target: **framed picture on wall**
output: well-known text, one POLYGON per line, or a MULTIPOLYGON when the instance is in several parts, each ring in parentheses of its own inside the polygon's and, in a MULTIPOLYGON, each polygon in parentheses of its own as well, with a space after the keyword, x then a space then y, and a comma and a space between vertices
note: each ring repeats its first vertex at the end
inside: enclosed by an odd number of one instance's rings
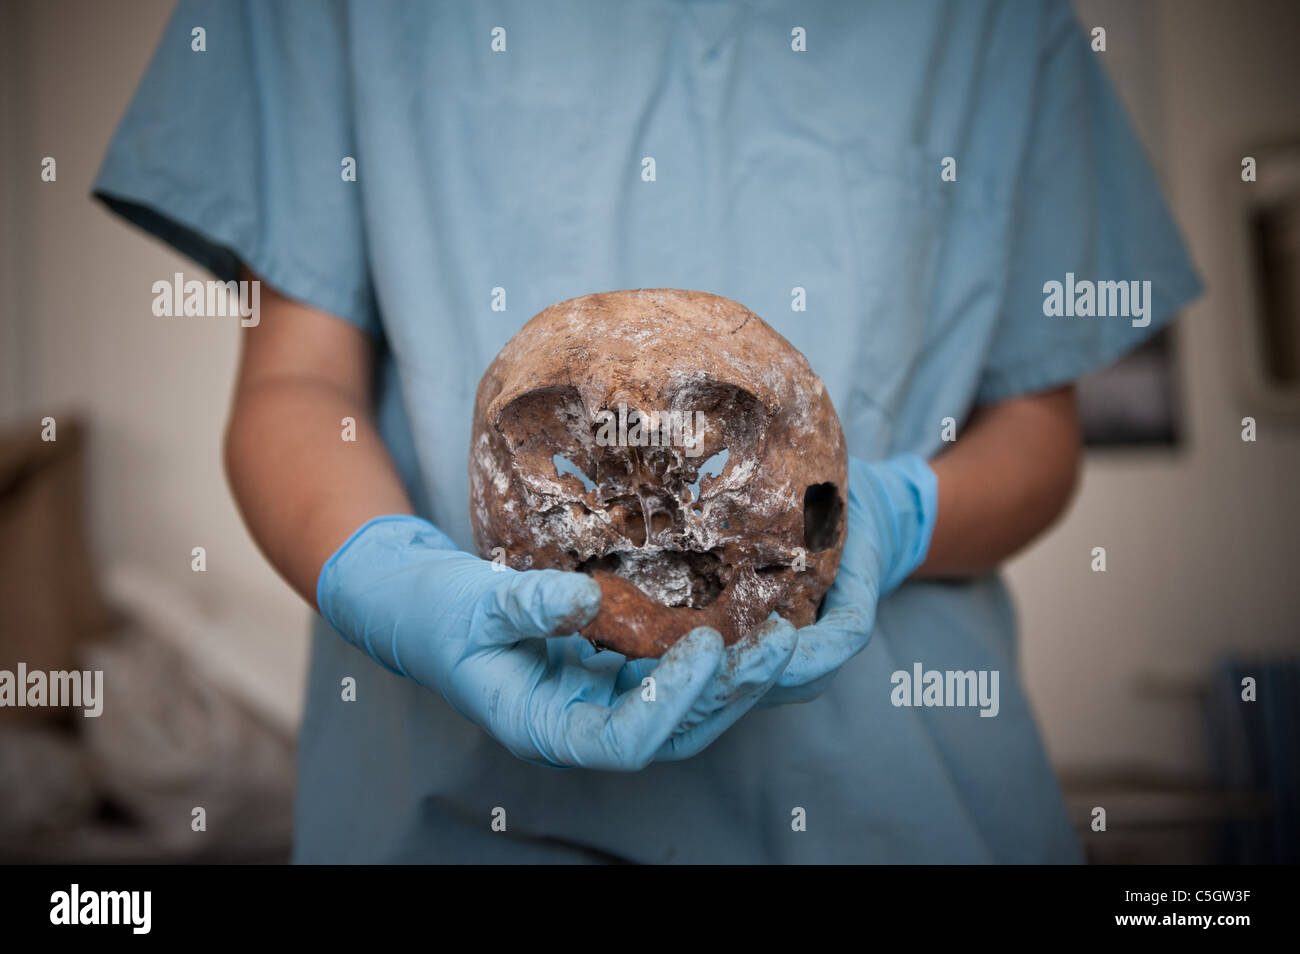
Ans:
POLYGON ((1113 365, 1079 381, 1077 391, 1084 444, 1089 447, 1176 446, 1180 441, 1179 406, 1175 369, 1176 351, 1170 330, 1166 328, 1155 334, 1141 346, 1113 365))
POLYGON ((1235 286, 1232 297, 1237 314, 1229 324, 1238 350, 1238 364, 1247 410, 1300 424, 1300 141, 1246 148, 1233 160, 1241 183, 1231 191, 1232 208, 1228 223, 1233 258, 1235 286))

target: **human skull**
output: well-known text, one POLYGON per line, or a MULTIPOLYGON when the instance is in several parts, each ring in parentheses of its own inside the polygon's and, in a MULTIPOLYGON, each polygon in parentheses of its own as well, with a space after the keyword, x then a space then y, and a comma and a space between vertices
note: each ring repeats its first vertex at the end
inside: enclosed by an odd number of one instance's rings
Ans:
POLYGON ((469 469, 471 522, 479 555, 517 569, 556 568, 590 573, 602 586, 601 611, 581 632, 595 643, 634 658, 659 656, 690 629, 703 624, 717 628, 728 645, 746 636, 775 611, 798 627, 810 624, 837 571, 846 531, 847 458, 842 428, 824 386, 801 353, 752 312, 735 301, 697 290, 643 289, 590 294, 545 308, 518 331, 488 367, 476 394, 469 469))

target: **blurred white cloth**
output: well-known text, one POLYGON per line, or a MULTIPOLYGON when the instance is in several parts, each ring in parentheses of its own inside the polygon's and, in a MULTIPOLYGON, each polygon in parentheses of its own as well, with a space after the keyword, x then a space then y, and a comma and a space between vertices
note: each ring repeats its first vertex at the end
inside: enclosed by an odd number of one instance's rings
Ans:
POLYGON ((275 732, 227 693, 199 675, 182 654, 159 639, 127 631, 87 649, 86 667, 104 670, 105 710, 99 718, 85 720, 86 753, 96 785, 137 820, 151 843, 172 855, 209 851, 214 840, 226 851, 255 852, 268 843, 289 843, 293 773, 292 741, 275 732), (206 831, 193 831, 193 809, 204 808, 206 831))
POLYGON ((99 718, 83 718, 78 710, 68 728, 6 729, 0 740, 0 852, 12 858, 27 860, 268 860, 287 855, 291 836, 293 745, 288 736, 201 675, 181 651, 140 626, 128 626, 83 649, 82 669, 103 670, 104 704, 99 718), (194 808, 204 809, 204 830, 195 831, 194 808))

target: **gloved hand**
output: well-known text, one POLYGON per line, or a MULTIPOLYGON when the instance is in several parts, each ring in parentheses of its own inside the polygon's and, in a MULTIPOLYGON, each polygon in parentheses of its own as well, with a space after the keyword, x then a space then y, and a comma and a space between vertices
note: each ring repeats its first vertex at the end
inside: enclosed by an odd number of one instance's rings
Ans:
POLYGON ((820 618, 814 625, 800 629, 794 655, 772 689, 759 701, 762 706, 809 701, 822 692, 840 666, 866 646, 873 629, 878 601, 898 587, 926 558, 937 515, 937 477, 928 464, 919 457, 909 454, 871 463, 850 457, 847 535, 837 576, 824 600, 820 618))
POLYGON ((719 666, 724 651, 720 635, 703 627, 685 635, 653 668, 653 701, 646 701, 641 684, 618 686, 620 667, 586 663, 597 651, 574 633, 595 616, 602 596, 598 584, 587 575, 552 570, 522 572, 494 565, 462 551, 430 522, 409 515, 372 519, 355 532, 324 565, 317 584, 317 602, 323 617, 337 632, 388 669, 440 694, 456 709, 521 759, 540 764, 634 771, 646 766, 679 727, 687 729, 719 666))
MULTIPOLYGON (((767 694, 790 662, 797 643, 797 630, 788 622, 774 614, 751 634, 726 649, 716 673, 696 699, 680 725, 655 756, 655 761, 672 761, 692 757, 708 746, 767 694)), ((630 660, 619 675, 619 686, 634 686, 659 663, 653 659, 630 660)))

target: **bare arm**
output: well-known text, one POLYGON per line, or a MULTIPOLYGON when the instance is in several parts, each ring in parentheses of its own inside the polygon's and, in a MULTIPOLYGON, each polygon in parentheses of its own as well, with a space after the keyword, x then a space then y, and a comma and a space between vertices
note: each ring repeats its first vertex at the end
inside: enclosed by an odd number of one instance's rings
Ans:
POLYGON ((938 477, 937 521, 928 557, 915 575, 926 577, 951 577, 975 575, 990 571, 1044 531, 1063 512, 1077 482, 1081 445, 1074 388, 1068 387, 980 407, 959 439, 931 463, 938 477))
POLYGON ((225 438, 225 466, 233 493, 250 533, 270 562, 311 606, 316 606, 316 584, 322 565, 353 531, 373 516, 412 512, 411 505, 385 447, 370 418, 373 348, 365 332, 328 314, 284 297, 262 282, 260 324, 243 330, 242 356, 225 438), (356 421, 356 442, 344 442, 342 419, 349 416, 356 421))

